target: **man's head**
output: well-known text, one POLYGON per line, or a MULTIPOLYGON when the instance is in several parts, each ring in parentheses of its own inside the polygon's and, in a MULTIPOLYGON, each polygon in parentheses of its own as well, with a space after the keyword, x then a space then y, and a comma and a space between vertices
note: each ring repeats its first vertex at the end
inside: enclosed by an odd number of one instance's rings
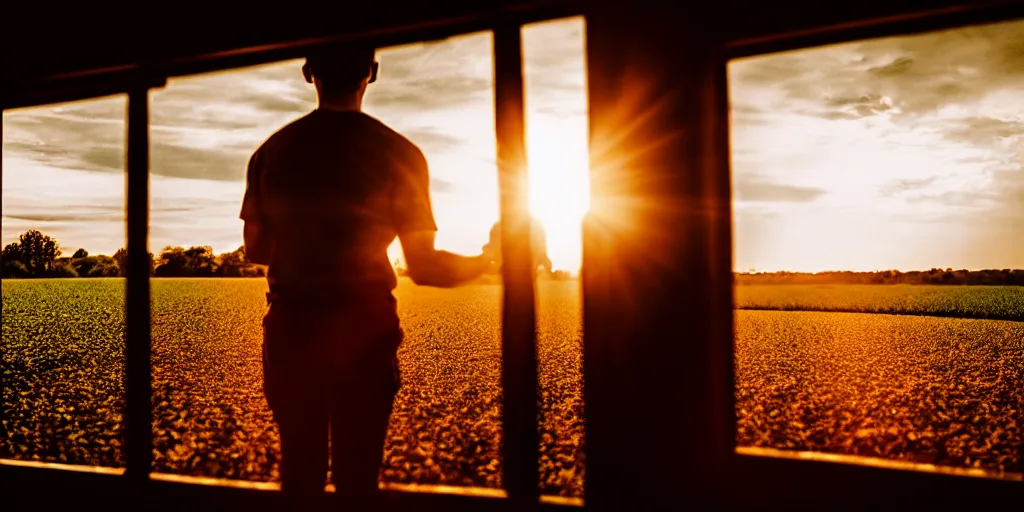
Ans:
POLYGON ((376 81, 378 65, 375 59, 375 49, 372 45, 350 44, 332 46, 316 50, 309 54, 302 68, 305 81, 316 84, 319 94, 330 96, 362 93, 367 84, 376 81))

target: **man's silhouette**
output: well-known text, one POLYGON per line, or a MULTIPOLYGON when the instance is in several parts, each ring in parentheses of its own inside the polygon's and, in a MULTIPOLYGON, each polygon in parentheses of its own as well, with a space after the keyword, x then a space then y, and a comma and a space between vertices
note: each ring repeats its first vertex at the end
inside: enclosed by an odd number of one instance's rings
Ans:
POLYGON ((281 468, 282 490, 296 505, 318 499, 324 488, 329 457, 337 492, 346 500, 364 504, 376 494, 378 472, 393 399, 400 385, 396 354, 403 337, 392 292, 397 280, 386 250, 397 235, 404 250, 409 275, 417 284, 450 287, 477 279, 492 263, 489 253, 469 258, 434 249, 436 227, 430 203, 428 165, 420 149, 400 134, 360 110, 367 85, 376 80, 378 68, 372 47, 347 46, 322 51, 308 57, 302 71, 307 82, 316 85, 318 108, 278 130, 258 148, 249 161, 246 190, 240 216, 244 221, 245 250, 252 261, 267 265, 269 311, 264 320, 264 390, 281 434, 282 455, 281 468))

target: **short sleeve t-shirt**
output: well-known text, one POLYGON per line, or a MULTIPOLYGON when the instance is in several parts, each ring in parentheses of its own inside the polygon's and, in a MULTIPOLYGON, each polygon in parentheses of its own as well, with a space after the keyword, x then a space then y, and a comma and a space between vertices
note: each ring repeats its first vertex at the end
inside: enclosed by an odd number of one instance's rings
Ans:
POLYGON ((371 116, 357 111, 336 111, 317 109, 279 130, 260 146, 250 159, 240 218, 248 223, 258 223, 269 252, 267 277, 271 292, 280 297, 315 300, 393 290, 398 283, 386 250, 400 233, 436 229, 430 201, 428 167, 422 152, 410 141, 371 116))

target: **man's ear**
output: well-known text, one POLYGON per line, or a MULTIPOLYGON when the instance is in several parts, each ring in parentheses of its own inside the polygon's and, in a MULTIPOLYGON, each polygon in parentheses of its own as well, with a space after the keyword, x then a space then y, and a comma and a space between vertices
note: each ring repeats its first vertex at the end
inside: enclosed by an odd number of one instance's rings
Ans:
POLYGON ((379 67, 379 63, 375 61, 372 65, 371 68, 371 74, 368 83, 372 83, 376 81, 378 74, 379 67))
POLYGON ((307 83, 313 83, 313 78, 308 63, 305 63, 302 67, 302 72, 304 78, 307 83))

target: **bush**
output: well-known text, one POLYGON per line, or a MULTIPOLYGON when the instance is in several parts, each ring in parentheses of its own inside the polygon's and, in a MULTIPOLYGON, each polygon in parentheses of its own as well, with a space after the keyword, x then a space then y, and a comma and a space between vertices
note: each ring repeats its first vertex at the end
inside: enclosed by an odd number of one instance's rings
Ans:
POLYGON ((57 264, 52 267, 48 273, 48 277, 61 278, 71 278, 79 276, 78 272, 69 264, 57 264))
POLYGON ((2 269, 2 278, 25 278, 29 277, 29 272, 25 265, 20 261, 15 260, 11 261, 4 261, 2 269))
POLYGON ((101 264, 91 267, 85 277, 120 277, 120 271, 115 262, 111 264, 101 264))

